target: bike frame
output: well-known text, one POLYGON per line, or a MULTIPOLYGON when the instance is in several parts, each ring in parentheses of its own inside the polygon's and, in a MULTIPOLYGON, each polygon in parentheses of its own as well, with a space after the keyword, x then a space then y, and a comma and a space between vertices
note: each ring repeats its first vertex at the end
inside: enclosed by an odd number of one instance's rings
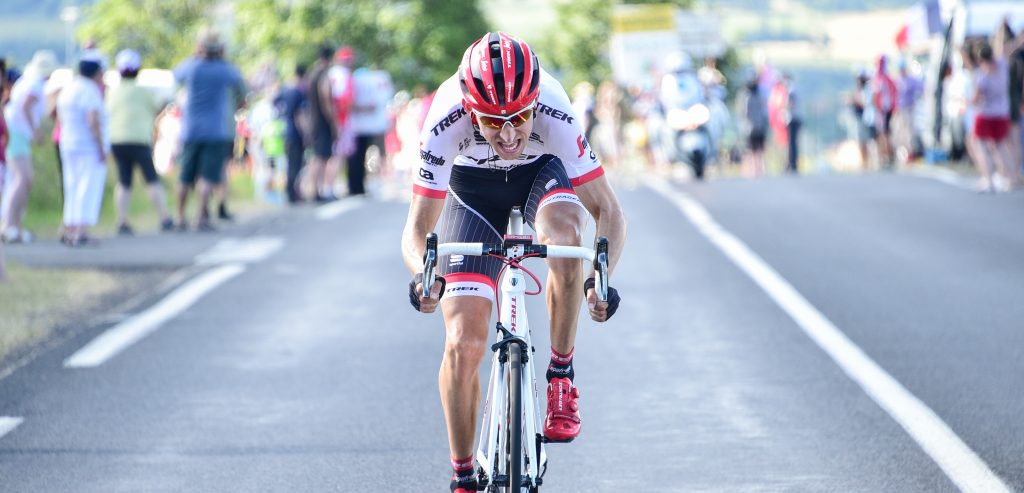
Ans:
MULTIPOLYGON (((512 472, 500 470, 507 464, 498 458, 498 452, 505 449, 507 435, 502 432, 502 425, 510 421, 506 415, 508 411, 507 352, 525 347, 521 385, 522 430, 524 453, 525 486, 537 488, 546 469, 547 458, 537 417, 539 412, 535 368, 528 358, 534 352, 526 307, 526 278, 518 267, 510 266, 500 280, 500 304, 499 323, 515 337, 522 340, 523 346, 512 343, 496 350, 492 356, 491 375, 488 385, 476 455, 478 463, 483 470, 488 472, 488 478, 495 478, 503 471, 506 477, 512 472), (528 438, 535 440, 535 445, 528 438)), ((510 220, 510 234, 521 236, 523 223, 521 214, 514 210, 510 220)), ((506 252, 506 258, 514 258, 523 254, 523 245, 512 245, 506 252)), ((506 337, 498 330, 497 338, 500 343, 506 337)))

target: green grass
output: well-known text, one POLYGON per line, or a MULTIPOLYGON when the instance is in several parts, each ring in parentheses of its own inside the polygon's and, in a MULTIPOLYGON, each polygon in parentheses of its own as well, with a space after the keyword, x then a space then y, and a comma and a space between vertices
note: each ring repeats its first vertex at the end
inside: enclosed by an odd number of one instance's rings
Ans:
MULTIPOLYGON (((61 197, 61 182, 55 148, 51 141, 33 148, 35 180, 31 191, 23 225, 39 239, 54 239, 58 237, 62 220, 61 197)), ((158 230, 159 214, 152 204, 140 172, 135 171, 128 215, 129 221, 138 232, 151 232, 158 230)), ((92 232, 99 236, 110 235, 116 231, 116 207, 114 199, 114 187, 117 181, 117 166, 109 159, 107 177, 99 222, 92 232)), ((229 208, 243 210, 250 209, 255 205, 253 199, 255 186, 251 176, 235 166, 229 174, 229 208)), ((161 178, 172 217, 176 207, 177 172, 173 171, 161 178)), ((189 198, 188 218, 194 217, 197 199, 194 193, 189 198)))
POLYGON ((104 296, 119 288, 119 283, 113 274, 92 270, 36 269, 8 263, 7 281, 0 282, 0 329, 0 359, 15 349, 38 342, 46 338, 59 323, 77 311, 88 308, 104 296))

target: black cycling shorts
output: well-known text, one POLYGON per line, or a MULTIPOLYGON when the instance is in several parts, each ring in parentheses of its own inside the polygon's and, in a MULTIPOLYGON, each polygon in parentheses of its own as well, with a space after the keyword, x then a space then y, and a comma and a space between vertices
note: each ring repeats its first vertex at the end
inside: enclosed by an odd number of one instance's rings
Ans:
MULTIPOLYGON (((509 215, 513 207, 519 206, 522 210, 526 224, 533 228, 539 210, 553 202, 571 202, 582 206, 560 160, 552 155, 544 155, 532 163, 516 167, 507 171, 457 166, 453 168, 439 238, 440 242, 469 242, 500 243, 507 231, 509 215)), ((494 300, 497 281, 503 262, 494 257, 468 257, 453 255, 439 261, 438 272, 445 277, 447 284, 445 296, 479 296, 494 300)))

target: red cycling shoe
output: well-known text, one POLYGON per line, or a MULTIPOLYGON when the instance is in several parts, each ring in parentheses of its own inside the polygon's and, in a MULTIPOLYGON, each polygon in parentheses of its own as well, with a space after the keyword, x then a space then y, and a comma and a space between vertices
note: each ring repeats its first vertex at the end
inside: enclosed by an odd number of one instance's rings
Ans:
POLYGON ((554 378, 549 382, 547 396, 548 400, 546 417, 544 427, 544 436, 550 442, 570 442, 580 434, 581 421, 578 404, 579 392, 569 378, 554 378))

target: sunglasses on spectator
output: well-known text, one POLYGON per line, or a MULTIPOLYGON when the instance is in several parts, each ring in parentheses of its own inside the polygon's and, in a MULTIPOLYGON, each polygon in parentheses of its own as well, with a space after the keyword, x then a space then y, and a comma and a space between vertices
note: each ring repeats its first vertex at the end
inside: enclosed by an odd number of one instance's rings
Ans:
POLYGON ((477 122, 480 126, 487 127, 492 129, 501 130, 507 122, 515 128, 520 127, 532 118, 537 104, 533 104, 509 116, 500 116, 487 114, 474 111, 477 122))

